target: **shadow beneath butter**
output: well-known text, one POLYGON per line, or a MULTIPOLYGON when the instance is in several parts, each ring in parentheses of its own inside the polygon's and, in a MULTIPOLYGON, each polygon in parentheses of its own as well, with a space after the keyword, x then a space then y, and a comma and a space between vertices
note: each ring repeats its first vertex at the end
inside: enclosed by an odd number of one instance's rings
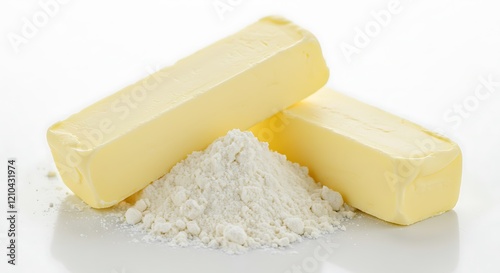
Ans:
POLYGON ((457 214, 452 210, 443 214, 409 226, 400 226, 389 224, 364 214, 358 219, 347 225, 348 232, 339 234, 334 238, 340 247, 330 258, 329 262, 350 272, 441 272, 453 272, 458 263, 459 253, 459 227, 457 214))

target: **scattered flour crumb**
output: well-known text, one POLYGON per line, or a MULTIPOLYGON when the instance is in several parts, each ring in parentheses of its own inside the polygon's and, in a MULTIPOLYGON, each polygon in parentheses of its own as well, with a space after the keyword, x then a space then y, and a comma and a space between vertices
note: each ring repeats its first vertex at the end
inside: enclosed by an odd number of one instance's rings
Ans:
POLYGON ((135 203, 134 208, 139 211, 142 212, 146 210, 148 206, 146 200, 148 199, 141 199, 135 203))
POLYGON ((126 211, 125 216, 127 223, 131 224, 135 224, 139 223, 142 219, 142 212, 135 208, 130 208, 126 211))
POLYGON ((247 237, 247 235, 243 228, 239 226, 228 224, 225 228, 223 233, 224 237, 227 241, 236 243, 240 245, 244 245, 246 241, 247 237))
POLYGON ((330 204, 331 208, 335 210, 339 210, 343 204, 343 199, 341 195, 337 192, 332 190, 325 186, 324 185, 321 191, 321 197, 330 204))

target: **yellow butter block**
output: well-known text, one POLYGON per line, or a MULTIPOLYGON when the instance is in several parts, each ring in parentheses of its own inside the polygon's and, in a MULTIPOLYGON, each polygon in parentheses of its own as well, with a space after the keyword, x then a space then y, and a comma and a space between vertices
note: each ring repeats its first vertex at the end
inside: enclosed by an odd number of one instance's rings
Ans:
POLYGON ((347 203, 367 213, 389 222, 404 225, 408 225, 452 209, 458 200, 462 168, 462 155, 458 145, 444 137, 429 131, 415 124, 327 88, 322 89, 299 103, 262 122, 251 129, 261 141, 268 141, 272 149, 287 155, 288 159, 308 167, 313 178, 327 186, 341 193, 347 203))
POLYGON ((310 95, 325 84, 329 75, 318 41, 311 33, 282 18, 267 17, 224 39, 219 41, 168 67, 96 103, 49 128, 47 138, 58 170, 65 184, 86 203, 95 208, 104 208, 116 204, 165 174, 174 165, 195 150, 202 150, 214 140, 234 128, 246 129, 310 95))

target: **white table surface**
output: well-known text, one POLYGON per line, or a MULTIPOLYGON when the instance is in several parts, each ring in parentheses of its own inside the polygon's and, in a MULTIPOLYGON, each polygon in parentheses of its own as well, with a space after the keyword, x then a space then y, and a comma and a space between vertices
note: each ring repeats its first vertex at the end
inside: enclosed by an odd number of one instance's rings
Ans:
POLYGON ((45 11, 38 1, 1 1, 0 6, 0 126, 1 183, 6 183, 6 161, 10 156, 17 159, 19 177, 18 266, 7 265, 6 185, 0 187, 1 218, 0 223, 0 272, 364 272, 500 272, 500 15, 500 2, 459 0, 419 1, 400 0, 398 11, 388 22, 348 59, 342 51, 346 44, 353 45, 356 32, 375 22, 372 14, 385 10, 391 1, 261 1, 255 0, 185 1, 67 1, 51 8, 52 15, 16 51, 10 40, 15 35, 20 35, 24 24, 45 11), (162 67, 166 66, 264 16, 273 14, 285 16, 313 32, 320 40, 331 74, 328 86, 432 129, 442 131, 461 146, 464 158, 464 169, 460 199, 454 210, 408 227, 391 225, 363 214, 346 225, 347 229, 318 240, 307 240, 284 250, 259 250, 240 255, 230 255, 208 249, 174 248, 139 241, 140 234, 134 234, 115 223, 106 211, 96 211, 83 207, 80 201, 67 190, 58 177, 48 178, 47 172, 55 170, 45 138, 45 132, 50 125, 162 67), (491 77, 494 86, 488 93, 475 93, 482 82, 491 77), (459 105, 466 110, 459 115, 459 105), (219 5, 220 16, 213 5, 219 5))

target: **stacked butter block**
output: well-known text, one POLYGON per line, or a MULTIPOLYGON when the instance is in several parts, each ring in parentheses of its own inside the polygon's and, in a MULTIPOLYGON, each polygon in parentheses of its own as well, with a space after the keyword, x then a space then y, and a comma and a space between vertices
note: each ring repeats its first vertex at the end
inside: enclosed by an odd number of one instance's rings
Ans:
POLYGON ((271 148, 285 154, 292 160, 310 168, 312 177, 344 195, 348 204, 384 220, 399 224, 410 224, 453 208, 457 200, 461 174, 461 155, 458 146, 447 139, 387 113, 322 87, 326 84, 329 74, 317 39, 309 32, 282 18, 267 17, 224 39, 219 41, 168 67, 92 105, 49 128, 47 138, 58 170, 65 184, 86 203, 95 208, 103 208, 113 206, 162 176, 178 162, 194 151, 203 149, 214 140, 233 128, 250 129, 261 139, 270 143, 271 148), (127 109, 121 103, 125 97, 134 106, 127 109), (423 151, 415 142, 423 142, 423 151))
POLYGON ((341 193, 347 203, 365 212, 392 223, 408 225, 453 208, 457 201, 460 187, 462 161, 461 152, 458 146, 448 139, 427 130, 415 124, 327 88, 323 88, 301 102, 258 124, 251 129, 260 140, 269 142, 271 149, 287 155, 290 160, 309 167, 311 176, 325 185, 341 193))

